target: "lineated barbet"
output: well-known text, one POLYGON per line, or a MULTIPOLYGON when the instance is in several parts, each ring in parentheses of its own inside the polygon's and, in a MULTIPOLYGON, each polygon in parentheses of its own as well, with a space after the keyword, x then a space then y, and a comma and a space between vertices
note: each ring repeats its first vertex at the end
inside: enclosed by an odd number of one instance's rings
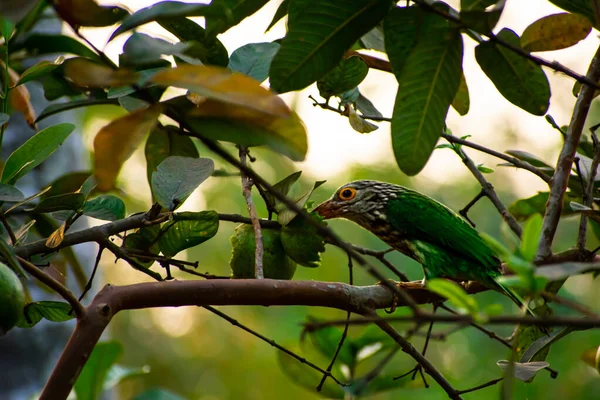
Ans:
POLYGON ((472 226, 451 209, 426 195, 398 185, 371 180, 360 180, 348 183, 338 188, 332 197, 318 206, 315 211, 326 219, 335 218, 344 218, 354 222, 373 233, 393 248, 414 259, 422 265, 426 279, 445 277, 462 281, 477 281, 510 297, 521 308, 524 302, 518 294, 497 282, 496 278, 502 275, 500 260, 472 226))

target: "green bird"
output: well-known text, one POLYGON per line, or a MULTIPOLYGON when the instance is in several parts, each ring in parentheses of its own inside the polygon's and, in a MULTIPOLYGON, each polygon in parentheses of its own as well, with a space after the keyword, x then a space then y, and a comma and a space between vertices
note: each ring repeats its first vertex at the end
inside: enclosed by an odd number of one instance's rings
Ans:
MULTIPOLYGON (((523 299, 512 290, 498 283, 496 279, 502 275, 500 261, 494 251, 488 246, 475 229, 456 213, 441 203, 423 194, 399 185, 370 180, 360 180, 345 184, 338 189, 331 198, 318 206, 315 211, 326 219, 335 218, 344 218, 354 222, 373 233, 393 248, 414 259, 422 265, 426 279, 440 278, 444 277, 462 281, 477 281, 510 297, 519 307, 523 307, 523 299)), ((532 311, 527 308, 528 312, 533 315, 532 311)))

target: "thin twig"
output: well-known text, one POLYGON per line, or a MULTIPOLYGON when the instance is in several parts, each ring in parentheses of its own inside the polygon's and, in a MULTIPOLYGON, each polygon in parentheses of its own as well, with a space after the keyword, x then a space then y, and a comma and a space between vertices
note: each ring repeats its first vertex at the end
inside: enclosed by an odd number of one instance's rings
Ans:
POLYGON ((60 295, 65 300, 70 304, 78 320, 82 318, 86 315, 86 310, 69 289, 49 275, 41 270, 33 264, 21 257, 17 256, 18 261, 24 269, 38 280, 60 295))
POLYGON ((469 389, 459 391, 459 394, 464 394, 480 390, 494 385, 500 382, 504 379, 502 376, 501 378, 497 378, 492 380, 488 382, 469 389))
MULTIPOLYGON (((347 336, 349 325, 345 324, 343 332, 335 352, 328 366, 326 372, 330 373, 339 354, 347 336)), ((348 253, 349 284, 353 286, 353 262, 352 258, 348 253)), ((324 374, 321 380, 316 389, 319 393, 321 391, 324 384, 328 375, 324 374)), ((347 313, 346 320, 349 320, 351 316, 351 312, 349 310, 347 313)))
POLYGON ((563 305, 584 315, 591 318, 600 319, 600 315, 592 311, 588 308, 581 304, 573 301, 566 298, 547 291, 542 291, 540 294, 545 300, 557 303, 563 305))
POLYGON ((464 208, 459 211, 459 214, 466 220, 467 220, 475 229, 476 225, 468 216, 468 211, 482 198, 486 195, 484 190, 482 189, 475 197, 475 198, 468 203, 464 208))
POLYGON ((384 250, 376 250, 370 249, 356 245, 352 244, 352 248, 359 253, 365 255, 373 257, 380 261, 383 265, 391 271, 403 282, 409 282, 407 275, 397 269, 391 262, 386 259, 385 255, 395 250, 391 248, 384 250))
POLYGON ((0 213, 0 220, 2 224, 7 232, 11 240, 12 245, 14 246, 16 245, 18 240, 17 239, 5 216, 4 213, 0 213))
POLYGON ((499 198, 491 184, 489 183, 475 164, 464 152, 461 148, 455 148, 455 151, 459 156, 465 165, 474 176, 480 184, 482 188, 482 190, 496 208, 505 222, 509 225, 510 228, 520 239, 522 235, 522 228, 513 216, 499 198))
MULTIPOLYGON (((597 125, 591 129, 591 136, 593 144, 594 154, 588 175, 587 186, 582 184, 582 188, 584 189, 583 204, 587 207, 591 208, 594 200, 594 193, 597 170, 600 163, 600 145, 595 130, 599 127, 597 125)), ((582 213, 580 219, 580 223, 577 244, 578 249, 583 253, 586 248, 586 244, 588 220, 588 216, 584 213, 582 213)))
POLYGON ((332 379, 339 385, 343 385, 340 381, 333 376, 329 371, 326 371, 300 356, 278 344, 273 340, 266 337, 242 324, 241 323, 211 306, 203 306, 203 308, 217 315, 231 324, 249 333, 297 360, 302 363, 305 364, 332 379))
MULTIPOLYGON (((241 170, 242 191, 247 205, 247 207, 254 231, 255 239, 255 279, 264 279, 263 262, 263 254, 264 252, 262 234, 261 228, 255 207, 252 198, 251 189, 253 184, 251 179, 241 170)), ((241 165, 247 168, 247 163, 246 159, 248 155, 248 152, 246 147, 239 145, 239 156, 241 165)))
MULTIPOLYGON (((512 348, 512 345, 505 339, 494 332, 489 330, 481 325, 470 321, 469 325, 480 331, 485 334, 490 338, 497 341, 503 345, 508 348, 512 348)), ((455 315, 460 315, 456 311, 443 304, 442 303, 439 307, 455 315)))
POLYGON ((366 386, 376 377, 380 374, 382 370, 391 360, 401 347, 396 345, 385 357, 378 362, 376 366, 357 382, 354 387, 352 392, 358 396, 366 386))
MULTIPOLYGON (((557 229, 563 206, 564 198, 571 172, 573 162, 577 148, 595 91, 598 85, 584 84, 577 98, 571 119, 561 152, 559 156, 552 181, 550 193, 544 217, 543 226, 535 261, 543 260, 552 254, 551 246, 557 229)), ((594 83, 600 79, 600 46, 593 58, 587 73, 587 78, 594 83)))
POLYGON ((104 248, 104 246, 100 245, 98 250, 92 271, 88 280, 78 300, 81 301, 84 297, 87 292, 91 289, 96 272, 99 265, 104 248))
POLYGON ((106 248, 110 251, 118 258, 120 258, 126 261, 135 269, 149 276, 158 281, 162 281, 163 279, 161 275, 144 267, 132 257, 128 254, 126 250, 120 247, 113 243, 110 239, 106 238, 102 238, 98 240, 98 244, 106 248))

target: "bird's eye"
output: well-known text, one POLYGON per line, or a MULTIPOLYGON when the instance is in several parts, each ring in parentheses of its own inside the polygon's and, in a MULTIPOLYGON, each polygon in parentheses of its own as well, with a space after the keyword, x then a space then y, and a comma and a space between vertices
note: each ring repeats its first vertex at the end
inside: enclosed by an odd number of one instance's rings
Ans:
POLYGON ((356 193, 356 189, 351 188, 347 188, 340 191, 339 195, 338 195, 341 200, 351 200, 355 197, 356 193))

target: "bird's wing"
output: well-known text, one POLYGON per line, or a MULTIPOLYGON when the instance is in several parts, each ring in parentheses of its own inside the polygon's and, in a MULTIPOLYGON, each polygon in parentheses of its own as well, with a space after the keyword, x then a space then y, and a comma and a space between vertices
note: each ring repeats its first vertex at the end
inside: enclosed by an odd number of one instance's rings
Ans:
POLYGON ((410 239, 415 239, 434 244, 465 259, 469 259, 484 266, 498 267, 499 262, 495 254, 472 227, 456 213, 442 204, 418 192, 408 190, 396 198, 388 201, 387 217, 392 227, 410 239))

